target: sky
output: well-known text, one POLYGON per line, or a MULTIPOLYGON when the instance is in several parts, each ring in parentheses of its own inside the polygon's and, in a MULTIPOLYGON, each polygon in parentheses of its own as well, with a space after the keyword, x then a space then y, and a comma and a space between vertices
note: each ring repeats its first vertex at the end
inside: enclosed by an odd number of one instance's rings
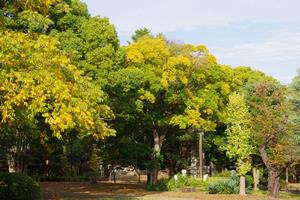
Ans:
POLYGON ((109 18, 111 23, 115 25, 122 45, 126 45, 134 31, 139 28, 148 27, 154 34, 163 33, 168 39, 186 43, 197 44, 203 44, 207 46, 212 54, 216 56, 219 63, 229 65, 233 67, 238 66, 249 66, 264 72, 278 79, 285 84, 290 83, 300 65, 300 0, 187 0, 82 0, 87 3, 91 14, 109 18))

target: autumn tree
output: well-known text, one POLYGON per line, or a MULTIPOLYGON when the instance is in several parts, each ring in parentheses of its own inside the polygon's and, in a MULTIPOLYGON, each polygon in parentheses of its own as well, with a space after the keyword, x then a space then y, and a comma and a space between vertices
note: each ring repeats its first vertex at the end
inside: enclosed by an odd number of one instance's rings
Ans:
POLYGON ((1 123, 14 126, 15 121, 22 112, 28 122, 35 124, 40 121, 45 126, 38 126, 42 132, 49 128, 55 137, 60 138, 64 134, 73 129, 79 129, 83 134, 91 135, 96 138, 102 138, 114 133, 105 120, 114 117, 109 107, 103 103, 105 97, 102 91, 91 83, 89 79, 82 76, 82 72, 78 70, 75 66, 71 64, 69 59, 61 53, 55 40, 43 35, 33 38, 22 33, 6 32, 1 32, 0 43, 0 73, 1 119, 1 123))
POLYGON ((253 147, 251 143, 251 125, 250 114, 245 102, 243 95, 235 93, 229 96, 229 102, 226 111, 226 122, 227 126, 228 126, 226 130, 227 138, 226 146, 225 147, 227 151, 227 155, 231 158, 236 158, 237 160, 236 162, 237 172, 240 177, 240 195, 246 195, 245 182, 245 177, 246 173, 250 171, 251 168, 250 155, 253 151, 253 147))
POLYGON ((126 54, 126 67, 115 72, 111 73, 109 94, 112 101, 116 103, 115 112, 117 116, 138 122, 145 135, 152 135, 153 149, 152 166, 156 166, 152 171, 151 185, 155 183, 157 179, 157 171, 159 165, 155 164, 160 160, 162 149, 167 137, 171 136, 180 135, 183 131, 179 129, 198 128, 203 126, 208 130, 213 130, 215 126, 215 116, 219 115, 218 109, 224 107, 227 98, 230 92, 230 79, 226 72, 229 68, 218 65, 215 58, 210 54, 205 46, 201 45, 178 44, 169 42, 160 36, 156 37, 145 36, 125 48, 126 54))
POLYGON ((270 196, 278 197, 280 185, 280 176, 286 167, 294 163, 298 158, 295 154, 295 142, 294 138, 295 130, 290 122, 290 106, 287 100, 286 89, 276 82, 265 81, 257 83, 254 87, 248 88, 248 102, 251 109, 252 132, 253 140, 266 167, 268 172, 268 191, 270 196))

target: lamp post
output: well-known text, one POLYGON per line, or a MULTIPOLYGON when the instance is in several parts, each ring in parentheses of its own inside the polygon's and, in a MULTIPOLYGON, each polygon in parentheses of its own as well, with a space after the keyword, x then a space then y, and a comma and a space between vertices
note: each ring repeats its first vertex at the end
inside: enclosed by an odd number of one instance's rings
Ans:
POLYGON ((203 179, 203 142, 204 128, 202 127, 200 128, 199 137, 199 175, 200 179, 203 179))

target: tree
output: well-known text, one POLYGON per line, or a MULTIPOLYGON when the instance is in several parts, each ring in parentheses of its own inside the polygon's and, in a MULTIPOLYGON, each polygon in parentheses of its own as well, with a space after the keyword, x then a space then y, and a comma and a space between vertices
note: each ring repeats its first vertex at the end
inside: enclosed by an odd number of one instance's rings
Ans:
MULTIPOLYGON (((288 88, 289 90, 288 96, 292 107, 292 111, 290 120, 291 122, 294 126, 299 128, 300 122, 299 111, 300 113, 300 71, 298 68, 297 74, 293 79, 291 84, 290 84, 288 88)), ((298 151, 298 154, 300 154, 300 131, 298 128, 296 131, 295 129, 294 139, 298 144, 299 145, 295 147, 296 151, 298 151)), ((299 163, 295 163, 295 165, 300 163, 298 162, 299 163)), ((292 165, 291 168, 293 167, 292 165)), ((287 171, 288 173, 288 168, 287 171)))
POLYGON ((253 147, 251 143, 251 125, 250 114, 245 102, 243 95, 238 94, 234 93, 229 96, 229 101, 228 105, 226 109, 226 121, 227 127, 226 131, 227 137, 227 141, 226 145, 227 155, 231 158, 236 158, 237 160, 236 164, 237 168, 238 175, 240 176, 240 195, 246 195, 245 182, 245 176, 247 172, 251 169, 250 155, 253 151, 253 147))
POLYGON ((252 130, 253 140, 266 167, 268 172, 268 186, 269 196, 278 197, 280 184, 280 176, 285 169, 299 159, 295 151, 297 145, 294 139, 295 129, 290 122, 291 109, 286 97, 286 89, 282 86, 275 82, 265 81, 256 84, 255 86, 248 88, 248 95, 247 97, 251 112, 252 130))
POLYGON ((60 138, 62 134, 67 132, 72 129, 76 128, 80 129, 84 133, 93 135, 96 138, 101 138, 115 133, 104 120, 113 116, 108 106, 102 103, 104 99, 103 92, 95 87, 88 79, 82 76, 82 72, 72 65, 69 60, 56 46, 57 44, 55 40, 43 35, 33 38, 22 33, 5 32, 1 33, 0 45, 1 81, 0 85, 1 99, 1 123, 13 123, 18 110, 22 110, 27 113, 28 119, 34 121, 41 121, 48 125, 54 135, 60 138))
POLYGON ((135 30, 135 31, 131 38, 133 42, 137 42, 138 40, 139 39, 146 36, 152 36, 151 32, 152 31, 147 28, 142 28, 135 30))
POLYGON ((44 33, 48 32, 55 23, 56 16, 59 16, 64 14, 70 10, 70 8, 66 1, 62 0, 51 0, 47 1, 39 0, 34 0, 36 1, 31 0, 17 1, 1 0, 0 7, 0 29, 8 29, 22 31, 28 33, 33 33, 31 32, 40 33, 44 33))
POLYGON ((153 148, 152 165, 156 167, 152 170, 152 185, 156 182, 158 164, 163 154, 161 152, 165 143, 166 139, 176 135, 181 135, 183 131, 179 129, 199 128, 203 125, 207 131, 213 130, 215 126, 216 116, 219 114, 218 109, 223 108, 230 91, 230 78, 226 73, 228 68, 218 65, 214 57, 210 54, 205 46, 201 45, 176 44, 168 41, 161 37, 142 37, 136 42, 131 44, 125 49, 126 53, 126 67, 110 74, 110 85, 109 94, 113 102, 117 118, 127 118, 136 122, 141 128, 145 137, 152 135, 153 148))

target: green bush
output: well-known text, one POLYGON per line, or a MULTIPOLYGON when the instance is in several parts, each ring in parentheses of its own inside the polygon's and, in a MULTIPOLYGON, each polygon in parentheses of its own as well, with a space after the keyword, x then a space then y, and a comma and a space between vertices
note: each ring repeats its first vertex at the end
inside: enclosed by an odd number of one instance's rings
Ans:
POLYGON ((0 173, 0 195, 1 199, 10 200, 37 200, 41 198, 40 187, 39 189, 39 184, 36 182, 30 177, 26 175, 15 173, 0 173))
POLYGON ((147 190, 154 191, 166 191, 168 190, 167 185, 168 180, 166 179, 162 179, 164 180, 160 180, 156 183, 158 184, 152 185, 148 184, 146 187, 147 190))
POLYGON ((90 172, 85 172, 80 175, 81 180, 89 181, 90 179, 90 178, 98 176, 97 175, 97 173, 93 171, 88 171, 90 172))
POLYGON ((216 177, 231 177, 232 173, 231 171, 223 171, 225 172, 221 172, 214 175, 216 177))
POLYGON ((253 189, 254 183, 253 176, 251 175, 247 175, 245 176, 246 182, 246 189, 249 191, 253 189))
POLYGON ((174 190, 181 189, 185 187, 190 187, 203 189, 205 190, 206 186, 207 188, 208 183, 201 180, 188 176, 184 176, 180 174, 177 174, 177 180, 175 180, 174 176, 167 182, 167 186, 168 190, 174 190))
POLYGON ((148 190, 157 191, 165 191, 167 190, 172 191, 179 190, 185 187, 191 187, 196 188, 201 190, 205 190, 207 188, 208 184, 208 183, 198 179, 188 176, 184 176, 180 174, 177 174, 177 180, 175 180, 174 176, 171 178, 158 181, 158 183, 154 185, 147 185, 146 189, 148 190))
POLYGON ((89 171, 91 172, 85 172, 78 176, 42 176, 38 178, 41 182, 46 181, 52 182, 50 181, 61 182, 70 182, 68 181, 74 182, 89 181, 90 179, 90 178, 98 176, 96 172, 89 171))
POLYGON ((213 184, 209 184, 207 188, 207 192, 210 194, 217 194, 221 191, 220 187, 220 183, 211 183, 213 184))
POLYGON ((235 194, 239 193, 239 177, 235 176, 232 176, 230 179, 222 182, 214 183, 209 184, 207 188, 207 192, 210 194, 235 194))
MULTIPOLYGON (((239 192, 239 177, 236 175, 234 175, 230 177, 230 179, 223 181, 208 184, 207 191, 210 194, 238 194, 239 192)), ((252 189, 253 185, 253 179, 251 175, 247 175, 245 176, 246 182, 246 190, 248 191, 252 189)))
POLYGON ((62 176, 41 176, 37 179, 39 179, 39 181, 44 182, 44 181, 49 182, 53 181, 58 182, 70 181, 70 177, 62 176))

